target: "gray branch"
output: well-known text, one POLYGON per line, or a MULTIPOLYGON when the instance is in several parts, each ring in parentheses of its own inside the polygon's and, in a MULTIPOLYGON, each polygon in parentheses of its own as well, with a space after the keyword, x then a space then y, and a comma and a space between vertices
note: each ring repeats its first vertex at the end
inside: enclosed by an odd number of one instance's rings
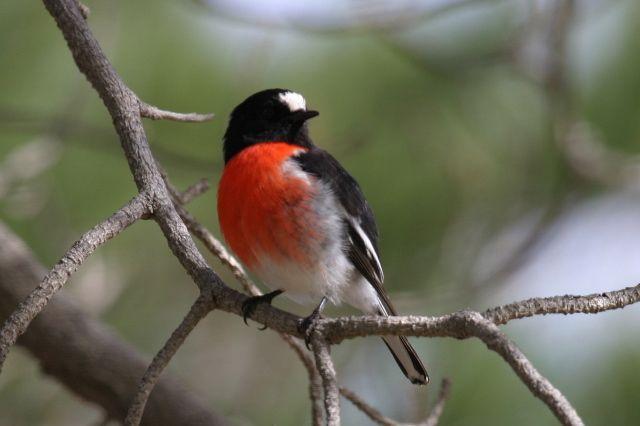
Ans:
POLYGON ((327 341, 334 344, 351 337, 375 335, 399 335, 429 337, 451 337, 461 339, 475 337, 483 341, 488 348, 498 353, 511 367, 518 376, 534 395, 543 401, 564 425, 583 425, 582 421, 574 409, 561 392, 539 373, 518 347, 499 330, 496 324, 474 311, 461 311, 440 317, 352 317, 323 320, 319 321, 318 328, 327 341))
POLYGON ((534 298, 516 302, 489 309, 482 313, 484 317, 499 325, 505 324, 509 321, 538 315, 561 314, 573 314, 577 313, 594 314, 611 310, 620 309, 640 301, 640 284, 619 290, 582 296, 570 295, 556 296, 544 298, 534 298))
POLYGON ((365 414, 371 420, 376 424, 380 426, 400 426, 401 424, 383 414, 375 408, 370 405, 354 392, 344 387, 340 387, 340 393, 347 399, 357 408, 365 414))
POLYGON ((447 379, 443 379, 441 385, 437 400, 433 407, 424 420, 417 423, 400 423, 384 415, 375 408, 367 403, 354 392, 344 387, 340 387, 340 393, 365 414, 374 422, 380 426, 437 426, 438 423, 444 409, 445 404, 450 394, 450 381, 447 379))
POLYGON ((336 372, 330 354, 330 348, 328 344, 321 333, 316 332, 312 332, 311 339, 311 343, 315 358, 317 369, 322 379, 322 383, 324 391, 324 399, 326 422, 326 426, 336 426, 340 425, 340 407, 339 400, 340 394, 338 386, 336 372))
MULTIPOLYGON (((130 402, 137 389, 138 378, 142 376, 149 361, 131 345, 125 342, 110 329, 88 315, 62 294, 57 294, 16 343, 24 348, 38 361, 43 372, 57 380, 77 396, 102 408, 107 418, 120 422, 124 419, 130 402)), ((47 271, 36 259, 22 240, 0 222, 0 318, 7 318, 15 308, 41 280, 47 271)), ((227 425, 224 419, 215 415, 194 395, 172 378, 164 377, 158 384, 148 404, 143 425, 150 426, 164 424, 198 426, 227 425)))
POLYGON ((77 241, 73 245, 62 258, 44 278, 41 282, 5 321, 0 332, 0 370, 4 362, 9 350, 19 336, 24 333, 31 322, 44 308, 55 293, 64 286, 70 277, 84 261, 98 247, 117 235, 149 211, 147 196, 140 194, 107 219, 88 231, 77 241))
POLYGON ((498 353, 511 367, 533 394, 544 402, 563 425, 584 426, 583 422, 573 407, 561 392, 550 383, 548 379, 542 376, 517 346, 504 335, 495 324, 476 313, 470 313, 468 317, 464 319, 473 335, 483 341, 488 348, 498 353))
POLYGON ((207 179, 204 178, 190 186, 182 192, 177 195, 179 197, 175 200, 182 205, 188 204, 192 200, 210 189, 210 185, 207 179))
POLYGON ((414 316, 383 317, 369 316, 345 317, 330 319, 324 319, 319 322, 323 329, 324 334, 330 344, 337 344, 346 339, 371 335, 398 334, 419 337, 452 337, 461 339, 471 337, 463 326, 465 319, 479 315, 484 319, 498 325, 505 324, 513 320, 536 316, 555 314, 593 314, 622 308, 640 302, 640 285, 615 291, 586 295, 569 295, 528 299, 489 309, 481 313, 473 311, 461 311, 438 317, 414 316))

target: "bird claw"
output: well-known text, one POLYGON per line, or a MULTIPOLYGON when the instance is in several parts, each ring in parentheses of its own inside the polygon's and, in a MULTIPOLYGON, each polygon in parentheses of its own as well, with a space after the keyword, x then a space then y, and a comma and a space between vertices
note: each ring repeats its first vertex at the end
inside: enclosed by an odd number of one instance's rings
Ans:
MULTIPOLYGON (((281 294, 284 290, 277 290, 263 295, 250 297, 243 302, 241 310, 242 310, 244 324, 248 325, 247 319, 254 313, 257 307, 261 304, 266 303, 270 305, 275 297, 281 294)), ((258 329, 261 330, 265 330, 268 326, 264 325, 258 329)))
POLYGON ((317 327, 317 323, 323 318, 319 310, 320 309, 315 309, 310 315, 301 320, 298 326, 300 332, 305 335, 304 339, 305 345, 308 350, 311 350, 310 345, 311 341, 311 337, 313 330, 317 327))

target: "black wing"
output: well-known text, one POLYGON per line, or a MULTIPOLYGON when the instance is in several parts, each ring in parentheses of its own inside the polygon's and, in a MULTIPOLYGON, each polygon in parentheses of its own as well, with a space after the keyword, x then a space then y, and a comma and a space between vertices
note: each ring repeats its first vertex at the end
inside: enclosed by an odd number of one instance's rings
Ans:
POLYGON ((382 301, 388 315, 396 315, 396 311, 391 304, 383 286, 384 277, 378 254, 378 232, 373 213, 357 182, 340 164, 336 159, 327 152, 314 146, 310 150, 299 155, 295 158, 303 170, 321 179, 329 185, 348 215, 344 218, 346 234, 348 241, 348 257, 353 264, 374 288, 382 301))

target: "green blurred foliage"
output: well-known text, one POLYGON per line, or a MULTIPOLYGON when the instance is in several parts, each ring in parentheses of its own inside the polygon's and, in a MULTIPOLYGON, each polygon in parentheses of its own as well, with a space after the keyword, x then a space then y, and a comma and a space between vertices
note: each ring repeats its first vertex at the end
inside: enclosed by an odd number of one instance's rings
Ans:
MULTIPOLYGON (((502 61, 481 65, 455 66, 489 52, 514 38, 514 8, 487 5, 475 26, 446 29, 457 36, 437 44, 436 29, 426 33, 424 57, 409 58, 373 34, 320 35, 262 29, 216 17, 191 2, 141 1, 90 2, 90 25, 122 77, 141 98, 154 105, 178 111, 214 111, 218 117, 209 124, 144 122, 153 149, 177 185, 183 188, 203 176, 212 180, 214 189, 193 202, 189 209, 218 235, 214 188, 221 171, 221 140, 229 111, 247 95, 266 87, 285 87, 301 92, 321 115, 310 127, 316 142, 333 153, 360 182, 378 218, 388 288, 401 311, 432 315, 466 307, 485 308, 493 288, 469 290, 461 278, 473 265, 473 259, 449 253, 451 236, 472 216, 477 230, 487 236, 527 212, 546 208, 559 197, 596 191, 571 177, 553 139, 551 117, 543 89, 502 61)), ((23 185, 34 190, 40 207, 24 215, 9 195, 0 200, 0 216, 29 244, 45 265, 52 265, 78 235, 126 202, 136 191, 104 106, 74 65, 60 33, 40 3, 9 1, 0 6, 0 159, 29 142, 46 135, 58 146, 59 159, 52 167, 23 185)), ((217 410, 239 424, 300 425, 309 421, 306 374, 292 352, 272 333, 245 327, 237 317, 215 312, 198 327, 169 368, 217 410)), ((94 313, 151 357, 187 310, 197 291, 171 254, 154 224, 143 221, 100 250, 82 269, 102 271, 94 285, 90 273, 76 275, 64 291, 75 298, 78 286, 95 285, 95 295, 107 288, 115 298, 94 313)), ((553 425, 556 421, 541 402, 534 399, 505 363, 479 343, 423 339, 415 343, 433 372, 434 383, 446 375, 453 379, 453 392, 442 420, 442 425, 553 425)), ((632 1, 616 3, 607 13, 619 16, 612 49, 590 45, 589 62, 595 71, 585 80, 580 69, 571 68, 572 100, 612 146, 635 154, 640 133, 640 7, 632 1)), ((612 350, 608 368, 585 372, 584 377, 566 378, 550 358, 534 357, 533 362, 571 397, 588 424, 638 424, 638 346, 612 350)), ((25 352, 14 349, 0 379, 0 424, 25 425, 89 424, 101 417, 99 410, 80 401, 43 376, 25 352)), ((420 390, 408 386, 377 339, 348 341, 334 350, 338 369, 347 384, 400 420, 415 420, 435 398, 437 384, 420 390)), ((345 424, 369 424, 365 417, 344 402, 345 424)), ((216 259, 208 258, 229 284, 234 281, 216 259)), ((303 314, 308 310, 282 301, 282 306, 303 314)), ((456 244, 478 246, 472 236, 456 244)))

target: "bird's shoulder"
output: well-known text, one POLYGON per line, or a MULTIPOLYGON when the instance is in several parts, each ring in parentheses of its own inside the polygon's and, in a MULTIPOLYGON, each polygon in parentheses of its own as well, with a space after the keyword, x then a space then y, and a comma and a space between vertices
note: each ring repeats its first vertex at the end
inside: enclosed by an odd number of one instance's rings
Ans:
POLYGON ((309 149, 295 156, 295 161, 297 161, 302 170, 314 176, 330 187, 332 191, 336 196, 341 206, 348 215, 358 220, 370 239, 377 245, 378 234, 374 214, 364 195, 362 190, 357 182, 335 158, 328 152, 318 147, 314 146, 309 149))
POLYGON ((296 155, 294 158, 302 170, 321 180, 324 184, 328 185, 337 198, 341 206, 348 215, 358 220, 364 231, 377 247, 378 232, 373 212, 358 183, 332 155, 319 147, 314 146, 309 149, 296 155))

